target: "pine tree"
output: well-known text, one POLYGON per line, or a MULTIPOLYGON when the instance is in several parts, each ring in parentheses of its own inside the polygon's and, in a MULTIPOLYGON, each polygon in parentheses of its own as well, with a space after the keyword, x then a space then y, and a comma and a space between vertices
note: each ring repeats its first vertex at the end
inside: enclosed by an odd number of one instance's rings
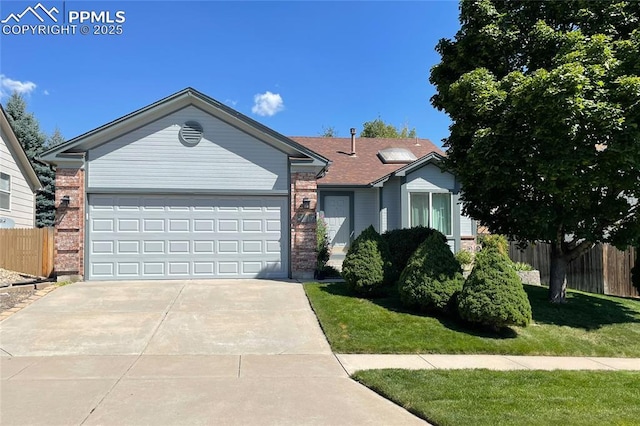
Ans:
POLYGON ((55 217, 55 175, 50 167, 35 160, 44 150, 47 139, 46 135, 41 132, 38 121, 33 114, 27 112, 27 104, 23 97, 17 93, 13 93, 6 105, 6 110, 9 122, 18 140, 21 144, 36 173, 42 184, 43 188, 36 196, 36 227, 48 227, 54 225, 55 217))
POLYGON ((56 127, 53 134, 47 139, 46 144, 46 149, 50 149, 65 142, 66 141, 59 128, 57 127, 56 127))

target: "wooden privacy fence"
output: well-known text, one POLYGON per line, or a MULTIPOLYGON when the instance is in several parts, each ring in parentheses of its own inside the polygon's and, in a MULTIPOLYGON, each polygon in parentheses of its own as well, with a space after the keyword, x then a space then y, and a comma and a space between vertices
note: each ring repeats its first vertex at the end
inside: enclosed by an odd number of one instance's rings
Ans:
MULTIPOLYGON (((636 254, 635 247, 629 247, 626 251, 621 251, 608 244, 597 244, 588 252, 571 263, 568 268, 567 277, 567 287, 588 292, 620 296, 640 296, 636 288, 632 285, 631 274, 636 254)), ((541 282, 548 284, 550 276, 550 244, 544 243, 531 244, 523 252, 518 248, 516 243, 510 242, 509 255, 513 261, 527 263, 540 271, 541 282)))
POLYGON ((0 267, 6 269, 38 276, 48 277, 53 273, 54 265, 54 228, 36 228, 34 229, 0 229, 0 267))

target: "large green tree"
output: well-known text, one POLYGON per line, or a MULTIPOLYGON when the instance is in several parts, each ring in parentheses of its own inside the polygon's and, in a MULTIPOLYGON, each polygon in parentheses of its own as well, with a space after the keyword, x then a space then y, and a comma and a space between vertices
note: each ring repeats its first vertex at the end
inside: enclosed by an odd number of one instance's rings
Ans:
POLYGON ((409 129, 408 125, 404 124, 401 129, 399 129, 393 125, 385 123, 381 118, 377 118, 377 119, 363 123, 363 129, 361 132, 360 137, 369 138, 413 138, 417 137, 415 128, 409 129))
POLYGON ((322 126, 322 132, 320 133, 320 137, 331 138, 337 137, 338 133, 335 128, 334 126, 327 126, 329 127, 322 126))
POLYGON ((54 130, 53 134, 48 138, 45 145, 46 149, 50 149, 65 142, 66 141, 59 128, 57 126, 54 130))
POLYGON ((551 272, 549 300, 562 303, 565 298, 567 265, 599 242, 608 242, 623 248, 640 236, 638 200, 640 196, 640 32, 639 27, 640 1, 531 1, 463 0, 460 9, 460 29, 453 39, 441 39, 436 48, 443 60, 431 70, 430 81, 438 88, 431 104, 451 116, 450 136, 444 140, 449 153, 446 163, 457 176, 463 187, 464 212, 489 226, 492 232, 501 233, 521 242, 544 241, 551 244, 551 272))
POLYGON ((47 136, 41 132, 38 121, 32 113, 27 112, 27 105, 25 100, 21 95, 14 93, 10 98, 6 105, 6 110, 9 122, 18 140, 21 144, 25 151, 27 156, 31 163, 44 188, 36 195, 36 227, 48 227, 54 225, 55 217, 55 174, 48 166, 36 160, 43 151, 47 140, 47 136))

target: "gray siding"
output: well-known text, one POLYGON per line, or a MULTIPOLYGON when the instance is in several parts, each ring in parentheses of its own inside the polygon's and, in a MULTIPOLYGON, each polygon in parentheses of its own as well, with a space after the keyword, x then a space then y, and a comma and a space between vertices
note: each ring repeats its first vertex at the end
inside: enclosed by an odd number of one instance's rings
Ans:
POLYGON ((365 229, 372 224, 377 231, 380 231, 378 211, 378 191, 374 188, 369 188, 365 189, 358 189, 354 190, 354 207, 355 211, 354 218, 354 238, 357 236, 365 229))
POLYGON ((441 191, 446 190, 453 192, 455 189, 455 178, 451 173, 445 172, 444 173, 436 166, 432 164, 427 164, 427 165, 407 175, 406 179, 408 191, 409 190, 441 191))
POLYGON ((287 191, 288 159, 287 155, 193 106, 189 106, 89 151, 88 156, 88 190, 105 188, 114 189, 164 189, 213 191, 219 190, 254 191, 269 191, 276 190, 287 191), (179 139, 179 131, 183 123, 191 120, 197 121, 204 127, 204 137, 195 147, 184 146, 179 139))
POLYGON ((382 224, 387 226, 383 231, 384 232, 388 230, 400 228, 401 226, 401 194, 400 196, 401 182, 399 177, 393 177, 387 181, 381 189, 382 193, 382 204, 381 209, 386 217, 386 221, 382 224))
POLYGON ((460 220, 460 230, 461 236, 470 236, 474 235, 474 233, 472 227, 472 219, 464 215, 461 215, 460 220))
POLYGON ((15 220, 15 228, 33 228, 35 225, 35 196, 23 174, 23 172, 17 162, 16 155, 8 146, 7 135, 0 129, 0 171, 11 176, 10 210, 6 210, 0 209, 0 216, 9 218, 15 220))

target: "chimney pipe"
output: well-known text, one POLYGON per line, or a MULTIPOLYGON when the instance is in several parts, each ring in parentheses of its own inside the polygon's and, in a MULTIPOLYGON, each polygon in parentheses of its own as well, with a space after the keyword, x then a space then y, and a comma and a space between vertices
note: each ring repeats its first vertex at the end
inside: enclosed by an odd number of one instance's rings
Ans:
POLYGON ((351 151, 350 155, 352 156, 356 156, 355 138, 356 130, 355 128, 350 128, 351 140, 351 151))

